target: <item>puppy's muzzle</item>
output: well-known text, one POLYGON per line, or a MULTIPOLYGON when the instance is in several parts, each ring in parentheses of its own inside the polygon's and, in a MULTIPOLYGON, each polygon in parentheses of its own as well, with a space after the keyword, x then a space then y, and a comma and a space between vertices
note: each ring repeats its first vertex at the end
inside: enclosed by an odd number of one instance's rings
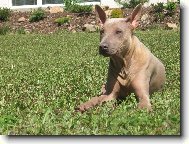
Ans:
POLYGON ((109 47, 107 43, 102 43, 101 45, 100 43, 99 50, 99 54, 100 54, 106 57, 110 56, 109 51, 109 47))

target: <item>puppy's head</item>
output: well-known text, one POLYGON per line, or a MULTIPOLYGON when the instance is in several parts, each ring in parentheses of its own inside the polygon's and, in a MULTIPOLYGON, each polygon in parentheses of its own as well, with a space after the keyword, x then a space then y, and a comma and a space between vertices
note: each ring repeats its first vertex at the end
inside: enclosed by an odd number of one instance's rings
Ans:
POLYGON ((131 14, 131 15, 126 18, 117 18, 107 19, 105 13, 101 7, 97 5, 95 7, 97 13, 100 19, 102 25, 100 33, 100 37, 101 41, 99 47, 99 53, 103 55, 104 56, 114 56, 112 55, 122 56, 125 54, 131 43, 131 41, 132 31, 137 27, 139 23, 138 20, 140 19, 142 6, 140 3, 139 5, 137 5, 131 14))

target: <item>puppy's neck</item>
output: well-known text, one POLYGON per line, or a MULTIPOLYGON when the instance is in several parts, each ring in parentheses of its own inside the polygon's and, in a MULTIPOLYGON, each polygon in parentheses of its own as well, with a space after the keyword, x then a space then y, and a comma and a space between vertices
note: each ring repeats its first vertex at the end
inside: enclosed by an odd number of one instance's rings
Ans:
POLYGON ((128 47, 126 48, 127 50, 123 57, 122 58, 124 62, 126 65, 124 66, 126 66, 130 63, 135 52, 137 46, 136 45, 136 41, 135 43, 136 39, 136 38, 133 34, 131 37, 131 40, 128 47))

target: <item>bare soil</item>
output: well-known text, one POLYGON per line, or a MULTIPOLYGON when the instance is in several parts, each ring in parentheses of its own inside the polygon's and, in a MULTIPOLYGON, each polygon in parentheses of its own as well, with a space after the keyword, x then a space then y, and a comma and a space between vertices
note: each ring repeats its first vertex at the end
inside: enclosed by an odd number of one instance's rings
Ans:
MULTIPOLYGON (((99 22, 95 12, 89 13, 69 13, 65 11, 63 12, 55 13, 53 14, 49 12, 45 12, 45 18, 42 20, 38 22, 29 22, 29 18, 31 14, 31 12, 12 12, 9 21, 5 22, 0 22, 0 27, 7 25, 9 26, 12 32, 16 32, 17 30, 21 28, 25 30, 26 32, 31 33, 33 32, 38 33, 52 33, 62 29, 71 31, 76 32, 85 30, 83 28, 84 24, 88 23, 89 24, 98 25, 99 22), (64 17, 67 16, 71 17, 71 19, 69 23, 59 26, 54 22, 56 18, 64 17), (26 20, 22 22, 18 22, 19 17, 24 17, 26 20)), ((176 26, 180 26, 180 7, 178 6, 173 16, 168 16, 166 11, 164 12, 165 18, 162 19, 164 20, 157 20, 156 15, 157 15, 154 11, 152 7, 144 8, 141 15, 148 14, 148 19, 147 17, 146 21, 141 21, 139 28, 140 29, 145 30, 151 27, 159 26, 164 27, 166 26, 166 23, 174 23, 178 25, 176 26)), ((129 15, 132 11, 132 9, 123 9, 124 15, 125 16, 129 15)))

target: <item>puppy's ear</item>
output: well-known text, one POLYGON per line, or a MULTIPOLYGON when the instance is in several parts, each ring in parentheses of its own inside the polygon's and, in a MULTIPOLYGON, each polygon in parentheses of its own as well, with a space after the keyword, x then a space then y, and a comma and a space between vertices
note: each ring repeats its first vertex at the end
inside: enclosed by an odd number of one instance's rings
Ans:
POLYGON ((98 14, 99 17, 103 25, 105 23, 106 19, 106 15, 104 11, 99 5, 95 5, 95 9, 98 14))
POLYGON ((140 20, 142 8, 142 4, 138 4, 134 9, 131 15, 127 18, 126 17, 126 22, 131 22, 132 27, 135 28, 139 25, 139 22, 138 21, 140 20))

